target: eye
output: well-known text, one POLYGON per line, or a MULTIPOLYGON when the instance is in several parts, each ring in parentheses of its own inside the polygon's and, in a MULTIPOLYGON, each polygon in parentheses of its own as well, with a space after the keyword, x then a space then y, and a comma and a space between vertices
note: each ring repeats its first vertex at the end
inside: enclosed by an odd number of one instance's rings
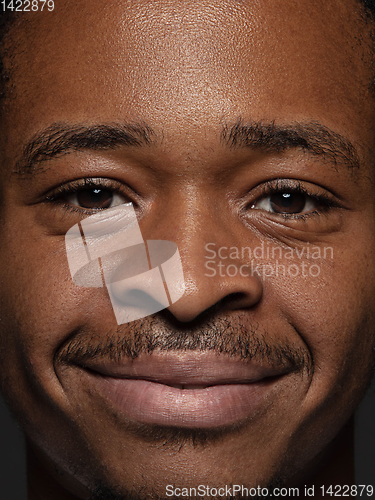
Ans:
POLYGON ((110 179, 94 178, 85 178, 62 185, 55 189, 54 192, 47 196, 48 201, 74 211, 90 212, 112 208, 133 201, 123 192, 125 188, 121 183, 110 179))
POLYGON ((277 179, 267 182, 261 186, 263 194, 256 199, 251 206, 252 209, 259 209, 274 214, 283 216, 285 218, 305 218, 311 215, 319 215, 324 212, 327 212, 336 205, 336 204, 331 194, 322 188, 316 185, 292 179, 277 179))
POLYGON ((285 192, 274 193, 268 196, 262 198, 255 203, 252 208, 262 209, 268 212, 279 214, 304 214, 312 212, 318 208, 319 208, 319 200, 304 193, 289 191, 283 191, 285 192))
POLYGON ((66 196, 66 201, 72 205, 86 209, 106 209, 114 207, 127 202, 124 197, 108 189, 99 188, 86 188, 66 196))

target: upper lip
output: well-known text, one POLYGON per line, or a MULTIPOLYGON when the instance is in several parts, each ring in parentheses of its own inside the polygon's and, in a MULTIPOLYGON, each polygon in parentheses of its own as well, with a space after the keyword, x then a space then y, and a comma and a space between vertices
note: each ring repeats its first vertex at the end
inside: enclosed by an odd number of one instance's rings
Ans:
POLYGON ((129 379, 140 379, 182 388, 206 387, 215 385, 253 383, 258 382, 266 378, 279 376, 292 371, 292 367, 274 367, 265 362, 253 361, 244 361, 234 357, 232 358, 226 355, 220 355, 210 352, 197 352, 169 353, 160 352, 149 355, 143 354, 133 360, 129 358, 118 361, 94 359, 80 363, 81 367, 107 377, 129 379))

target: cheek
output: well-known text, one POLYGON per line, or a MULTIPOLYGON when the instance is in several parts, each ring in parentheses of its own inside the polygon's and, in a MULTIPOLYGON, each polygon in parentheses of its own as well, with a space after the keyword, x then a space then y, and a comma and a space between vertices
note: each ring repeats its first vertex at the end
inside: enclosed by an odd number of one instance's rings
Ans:
MULTIPOLYGON (((63 239, 44 236, 27 230, 19 231, 16 226, 6 229, 7 238, 3 238, 0 248, 0 361, 2 368, 0 377, 11 392, 18 391, 21 399, 32 393, 36 398, 35 388, 40 392, 48 393, 52 396, 60 386, 55 373, 54 358, 57 348, 78 329, 95 326, 103 331, 108 331, 113 322, 113 314, 110 303, 104 289, 93 289, 78 287, 71 280, 63 239)), ((15 399, 14 395, 8 395, 15 399)))
POLYGON ((375 309, 373 299, 375 291, 375 279, 371 276, 372 270, 364 263, 373 261, 364 257, 365 253, 363 252, 362 264, 354 255, 344 254, 339 258, 310 261, 315 267, 315 271, 319 266, 319 274, 315 276, 298 277, 287 280, 280 280, 275 284, 284 315, 306 344, 313 358, 314 370, 310 393, 316 392, 317 397, 322 398, 341 390, 345 384, 347 398, 358 391, 356 398, 360 398, 370 377, 374 358, 375 330, 375 309))
POLYGON ((54 236, 48 235, 34 223, 18 217, 14 217, 14 223, 10 222, 1 228, 5 236, 0 243, 0 277, 2 285, 0 292, 2 317, 5 318, 13 333, 20 329, 25 340, 29 339, 42 345, 53 344, 54 348, 68 334, 81 325, 94 318, 96 309, 102 310, 108 301, 104 288, 86 288, 77 286, 73 283, 66 254, 64 235, 54 236))
POLYGON ((72 312, 79 302, 79 295, 75 294, 68 279, 66 264, 63 252, 57 249, 58 247, 46 239, 33 240, 29 239, 27 243, 23 238, 14 238, 11 245, 3 246, 0 252, 1 262, 1 279, 4 286, 0 292, 1 296, 2 313, 7 319, 8 327, 10 324, 14 335, 18 336, 17 332, 21 331, 25 341, 45 343, 50 341, 53 331, 56 336, 64 328, 61 320, 69 321, 72 312))

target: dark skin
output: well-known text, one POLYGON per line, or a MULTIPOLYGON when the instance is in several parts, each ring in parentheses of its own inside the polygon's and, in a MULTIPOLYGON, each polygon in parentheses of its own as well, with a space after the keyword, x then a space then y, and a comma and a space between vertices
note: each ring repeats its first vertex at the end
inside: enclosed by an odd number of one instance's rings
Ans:
MULTIPOLYGON (((255 487, 281 480, 287 485, 354 483, 351 459, 341 452, 352 448, 351 417, 370 380, 374 358, 375 227, 373 186, 374 100, 371 88, 370 23, 365 24, 360 6, 351 0, 309 2, 305 1, 220 2, 138 1, 123 3, 95 0, 76 2, 64 0, 53 13, 37 13, 14 27, 8 40, 18 40, 10 65, 13 85, 5 105, 2 145, 2 207, 0 239, 0 353, 2 390, 28 437, 30 500, 67 500, 89 498, 100 482, 120 497, 132 491, 146 498, 165 495, 166 485, 185 486, 239 484, 255 487), (70 340, 87 350, 109 339, 130 346, 135 338, 141 339, 139 357, 162 360, 167 373, 174 355, 183 362, 188 352, 178 348, 177 338, 206 335, 214 351, 223 337, 231 348, 239 348, 238 331, 251 352, 256 334, 271 353, 289 353, 294 361, 283 363, 283 371, 272 381, 262 403, 237 424, 200 433, 188 425, 159 430, 160 435, 115 411, 100 398, 87 373, 66 352, 70 340), (175 241, 181 253, 187 292, 176 304, 148 319, 117 327, 109 300, 103 289, 77 287, 70 278, 63 238, 70 227, 102 207, 82 206, 79 185, 74 184, 75 193, 56 193, 57 187, 90 178, 119 203, 133 202, 144 238, 175 241), (318 276, 206 275, 206 244, 212 242, 218 247, 271 246, 283 249, 333 248, 333 257, 309 261, 319 265, 318 276), (147 125, 148 139, 137 144, 71 145, 54 157, 48 149, 33 157, 33 166, 21 159, 25 145, 42 146, 55 123, 60 124, 59 137, 67 138, 72 127, 87 134, 88 127, 147 125), (146 333, 176 340, 169 351, 146 353, 142 341, 146 333), (288 214, 276 210, 273 195, 296 195, 301 202, 288 214), (239 123, 248 141, 230 141, 239 123)), ((277 364, 275 358, 253 354, 237 363, 277 364)), ((237 267, 248 262, 240 257, 231 260, 237 267)), ((297 257, 281 263, 300 263, 297 257)))

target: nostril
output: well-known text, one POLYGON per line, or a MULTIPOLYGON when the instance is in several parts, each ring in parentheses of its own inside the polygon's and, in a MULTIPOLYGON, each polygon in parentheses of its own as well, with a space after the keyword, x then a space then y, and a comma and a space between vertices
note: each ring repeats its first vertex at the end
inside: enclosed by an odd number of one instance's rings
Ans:
POLYGON ((228 310, 239 309, 253 307, 257 305, 259 301, 258 300, 249 302, 249 296, 244 292, 234 292, 229 294, 224 297, 210 308, 210 312, 217 314, 222 313, 228 310))

